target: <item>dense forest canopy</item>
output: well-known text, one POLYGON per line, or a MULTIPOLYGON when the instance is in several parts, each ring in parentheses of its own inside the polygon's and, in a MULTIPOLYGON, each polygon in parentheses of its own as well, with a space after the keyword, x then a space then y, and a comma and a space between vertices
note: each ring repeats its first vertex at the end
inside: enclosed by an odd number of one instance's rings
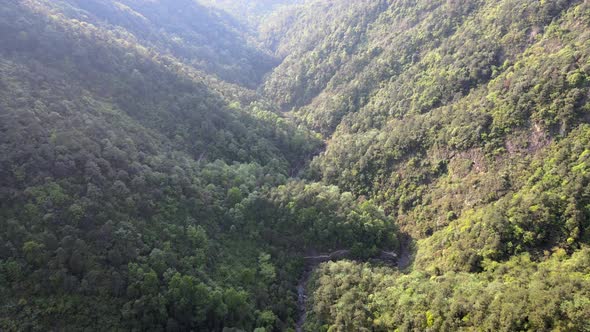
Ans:
POLYGON ((70 331, 89 330, 154 331, 587 331, 590 323, 590 3, 578 0, 249 0, 6 0, 0 7, 0 331, 70 331))

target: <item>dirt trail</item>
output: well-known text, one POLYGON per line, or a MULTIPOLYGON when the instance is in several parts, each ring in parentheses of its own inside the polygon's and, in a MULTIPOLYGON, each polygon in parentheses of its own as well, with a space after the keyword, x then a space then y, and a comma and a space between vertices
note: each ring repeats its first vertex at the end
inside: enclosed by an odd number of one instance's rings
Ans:
POLYGON ((413 241, 408 235, 402 237, 400 240, 400 247, 399 256, 397 261, 397 265, 399 270, 403 270, 411 264, 412 260, 412 255, 413 241))
POLYGON ((303 326, 305 322, 307 314, 307 296, 306 291, 309 280, 313 271, 319 264, 332 260, 339 260, 344 259, 350 255, 350 251, 346 250, 339 250, 328 254, 324 254, 305 256, 305 269, 297 287, 298 297, 298 302, 299 318, 296 324, 296 332, 303 332, 303 326))
POLYGON ((296 324, 296 332, 303 332, 303 326, 305 323, 307 316, 307 298, 306 291, 307 285, 313 269, 307 270, 307 267, 297 287, 298 297, 298 302, 299 318, 296 324))

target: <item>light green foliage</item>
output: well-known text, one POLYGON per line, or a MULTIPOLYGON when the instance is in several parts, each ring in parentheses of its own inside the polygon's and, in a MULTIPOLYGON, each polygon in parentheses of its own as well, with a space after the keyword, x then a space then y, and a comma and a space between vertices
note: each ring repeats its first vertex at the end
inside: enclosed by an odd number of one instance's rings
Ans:
POLYGON ((275 268, 270 261, 270 257, 271 258, 269 254, 261 254, 258 259, 259 265, 259 272, 263 279, 264 279, 268 282, 270 282, 274 281, 276 277, 276 273, 275 268))
POLYGON ((22 250, 25 258, 29 263, 37 265, 42 264, 43 260, 43 252, 44 246, 34 241, 28 241, 23 244, 22 250))
POLYGON ((217 331, 293 331, 299 318, 298 291, 308 286, 306 331, 580 331, 589 330, 590 140, 588 92, 590 85, 590 4, 580 0, 319 0, 291 1, 161 0, 29 0, 7 1, 0 6, 0 276, 0 330, 217 331), (322 264, 306 286, 304 280, 315 263, 304 257, 344 250, 352 260, 322 264), (392 251, 398 254, 403 273, 391 266, 392 251))
MULTIPOLYGON (((580 1, 487 1, 359 2, 342 2, 325 9, 321 0, 309 2, 268 23, 268 40, 279 55, 287 56, 265 84, 265 92, 283 107, 290 109, 298 121, 330 138, 325 151, 314 159, 307 176, 369 198, 396 219, 402 230, 419 239, 413 270, 451 279, 454 273, 482 273, 488 261, 498 262, 507 270, 519 270, 512 264, 502 263, 514 257, 529 257, 534 265, 552 255, 572 255, 588 245, 587 130, 588 112, 586 102, 588 47, 588 5, 580 1), (336 19, 326 20, 313 14, 322 9, 327 16, 350 9, 336 19), (290 17, 299 17, 296 24, 288 24, 290 17), (343 32, 350 25, 352 36, 343 32)), ((553 312, 533 323, 518 315, 539 310, 539 304, 524 308, 527 298, 516 290, 509 301, 516 303, 514 308, 497 307, 504 315, 488 325, 491 330, 583 329, 558 323, 541 323, 564 315, 553 312)), ((346 300, 362 287, 354 287, 330 303, 308 330, 361 330, 349 317, 366 317, 346 300), (338 314, 333 309, 345 307, 349 309, 338 314)), ((387 327, 383 330, 455 330, 459 325, 440 325, 435 310, 424 310, 407 315, 415 322, 387 327)), ((532 284, 548 282, 540 273, 529 280, 519 274, 514 280, 528 280, 532 284)), ((477 320, 473 314, 454 318, 467 326, 477 320)), ((559 281, 546 286, 549 293, 559 294, 559 281)), ((409 291, 404 301, 415 301, 421 297, 409 291)), ((384 291, 382 302, 396 306, 384 291)), ((476 281, 486 288, 488 282, 483 276, 476 281)))
POLYGON ((524 186, 517 191, 475 211, 467 211, 457 220, 452 222, 445 228, 431 237, 422 241, 417 254, 417 264, 426 269, 435 267, 441 270, 451 270, 478 271, 483 259, 501 259, 526 251, 531 253, 536 257, 542 256, 547 249, 564 248, 571 251, 588 244, 589 220, 590 212, 589 208, 590 198, 584 189, 590 182, 589 174, 584 170, 588 168, 586 147, 590 142, 590 129, 586 124, 571 132, 570 136, 551 147, 546 153, 548 157, 532 162, 530 168, 534 173, 525 174, 524 186))
MULTIPOLYGON (((317 326, 325 324, 333 331, 366 330, 386 331, 397 330, 444 330, 479 329, 500 331, 579 330, 588 329, 589 311, 582 307, 581 299, 587 297, 590 287, 587 278, 589 270, 588 249, 584 249, 565 260, 558 252, 543 262, 533 262, 528 255, 519 255, 504 263, 486 262, 484 271, 480 274, 450 273, 443 276, 434 276, 416 271, 406 275, 387 269, 381 269, 350 262, 329 263, 322 266, 315 274, 315 290, 312 296, 313 313, 317 326)), ((315 327, 309 324, 307 330, 314 331, 315 327)))

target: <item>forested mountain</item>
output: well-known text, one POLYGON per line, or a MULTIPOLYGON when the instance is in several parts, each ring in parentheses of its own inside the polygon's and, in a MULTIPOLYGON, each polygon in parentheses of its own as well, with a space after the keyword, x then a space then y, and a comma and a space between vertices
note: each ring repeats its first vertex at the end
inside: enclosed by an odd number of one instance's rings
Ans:
POLYGON ((59 0, 43 4, 47 11, 57 12, 67 19, 90 23, 97 27, 113 32, 120 38, 132 37, 134 42, 165 55, 171 55, 188 65, 219 77, 224 80, 254 88, 261 83, 262 75, 275 65, 275 60, 251 41, 253 37, 243 23, 226 13, 200 4, 192 0, 160 1, 124 0, 120 1, 90 0, 59 0))
POLYGON ((305 0, 244 0, 240 1, 226 0, 196 0, 200 3, 208 7, 220 9, 230 15, 238 21, 244 23, 254 29, 265 25, 268 16, 281 15, 283 14, 276 14, 284 9, 287 10, 293 5, 303 3, 305 0))
POLYGON ((0 331, 67 331, 90 330, 175 331, 584 331, 590 329, 590 4, 581 0, 398 0, 219 1, 215 0, 6 0, 0 8, 0 331))

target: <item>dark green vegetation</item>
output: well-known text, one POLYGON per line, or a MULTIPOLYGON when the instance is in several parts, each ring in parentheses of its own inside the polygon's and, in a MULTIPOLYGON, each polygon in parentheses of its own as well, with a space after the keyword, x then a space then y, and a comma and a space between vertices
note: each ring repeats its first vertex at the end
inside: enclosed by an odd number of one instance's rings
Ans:
POLYGON ((6 0, 0 7, 0 330, 271 331, 294 330, 298 319, 297 287, 306 265, 303 256, 347 249, 356 260, 326 263, 317 268, 308 285, 308 313, 303 329, 310 331, 590 331, 590 4, 584 1, 548 0, 412 0, 204 1, 180 0, 6 0), (411 253, 411 265, 402 271, 368 261, 383 250, 411 253))

